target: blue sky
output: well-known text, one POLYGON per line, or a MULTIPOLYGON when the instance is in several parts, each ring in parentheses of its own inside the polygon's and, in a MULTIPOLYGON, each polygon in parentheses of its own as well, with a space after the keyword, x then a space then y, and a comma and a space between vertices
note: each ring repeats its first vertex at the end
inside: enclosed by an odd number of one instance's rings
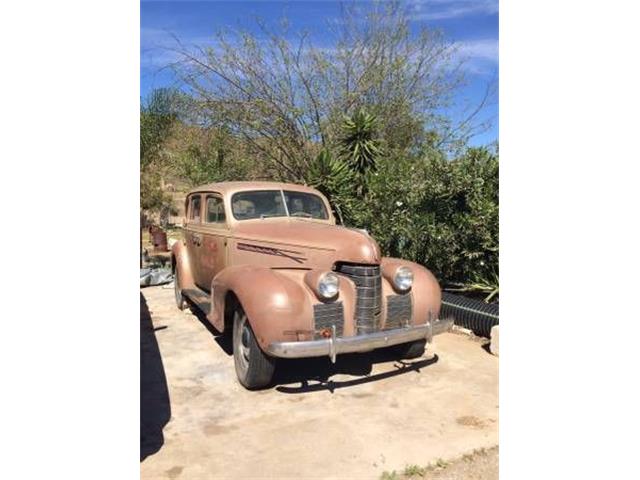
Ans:
MULTIPOLYGON (((165 47, 173 44, 172 34, 186 43, 203 43, 209 41, 217 30, 227 27, 255 29, 254 18, 258 17, 268 22, 276 21, 285 14, 289 19, 293 31, 305 29, 310 31, 317 43, 327 42, 327 25, 339 17, 340 1, 202 1, 198 2, 177 0, 171 1, 143 0, 141 4, 141 62, 140 66, 141 84, 141 96, 145 97, 154 88, 174 85, 175 81, 170 71, 161 68, 172 59, 165 47)), ((450 41, 457 42, 459 54, 466 59, 465 71, 468 84, 456 97, 457 106, 452 114, 461 116, 466 108, 471 108, 481 100, 489 83, 498 81, 498 0, 406 0, 413 26, 417 28, 423 25, 441 29, 450 41)), ((491 119, 493 124, 489 130, 474 137, 470 142, 475 145, 488 144, 498 139, 498 106, 497 95, 491 104, 484 107, 480 119, 491 119)))

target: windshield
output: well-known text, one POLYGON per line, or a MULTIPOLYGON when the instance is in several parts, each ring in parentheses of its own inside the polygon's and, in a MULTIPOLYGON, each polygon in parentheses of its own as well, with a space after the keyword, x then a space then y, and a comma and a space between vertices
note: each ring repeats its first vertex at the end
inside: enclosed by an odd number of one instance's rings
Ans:
POLYGON ((329 218, 323 201, 319 196, 304 192, 272 190, 240 192, 233 195, 232 200, 232 212, 235 218, 239 220, 278 217, 286 217, 288 212, 290 217, 309 218, 326 220, 329 218))
POLYGON ((326 220, 328 217, 324 203, 321 198, 316 195, 302 192, 290 191, 284 190, 284 194, 289 215, 290 217, 298 217, 320 219, 326 220))

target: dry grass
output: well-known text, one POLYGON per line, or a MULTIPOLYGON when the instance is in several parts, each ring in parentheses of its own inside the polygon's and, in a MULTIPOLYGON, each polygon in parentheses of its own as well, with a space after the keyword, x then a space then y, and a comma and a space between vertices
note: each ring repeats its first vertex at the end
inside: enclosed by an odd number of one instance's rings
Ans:
POLYGON ((424 466, 414 465, 407 465, 402 472, 392 471, 384 471, 379 479, 384 480, 433 479, 446 480, 497 479, 498 465, 498 446, 488 449, 483 448, 475 450, 456 459, 446 461, 442 459, 437 460, 424 466))

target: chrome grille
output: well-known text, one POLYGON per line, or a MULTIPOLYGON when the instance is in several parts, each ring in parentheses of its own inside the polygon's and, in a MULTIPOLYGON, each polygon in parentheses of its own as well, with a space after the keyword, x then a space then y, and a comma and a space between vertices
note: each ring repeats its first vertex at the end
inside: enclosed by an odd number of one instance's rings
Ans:
POLYGON ((344 322, 343 305, 341 301, 324 304, 322 303, 313 306, 314 311, 315 331, 315 339, 322 338, 321 331, 334 325, 336 326, 336 336, 343 336, 343 326, 344 322))
POLYGON ((404 295, 391 295, 387 296, 387 315, 384 329, 386 330, 400 328, 406 325, 411 320, 412 310, 411 297, 408 293, 404 295))
POLYGON ((379 330, 380 322, 382 287, 380 271, 380 266, 374 265, 336 264, 335 271, 350 278, 355 283, 357 294, 355 314, 357 334, 364 334, 373 332, 379 330))

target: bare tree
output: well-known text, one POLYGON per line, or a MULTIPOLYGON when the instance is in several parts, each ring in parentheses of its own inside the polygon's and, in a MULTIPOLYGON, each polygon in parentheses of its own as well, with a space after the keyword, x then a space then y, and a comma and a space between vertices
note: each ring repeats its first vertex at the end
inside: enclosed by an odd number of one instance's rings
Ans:
POLYGON ((332 42, 332 48, 319 47, 308 32, 293 34, 285 20, 275 30, 260 22, 259 34, 242 31, 222 31, 217 34, 215 46, 185 45, 176 38, 180 61, 175 64, 176 72, 192 96, 199 121, 211 126, 222 126, 246 141, 254 155, 268 164, 276 177, 300 182, 322 148, 335 149, 339 140, 339 129, 344 117, 364 107, 378 118, 379 131, 386 150, 415 148, 424 140, 425 132, 442 132, 441 138, 455 134, 459 136, 469 127, 470 119, 456 130, 441 112, 451 103, 453 93, 462 85, 463 77, 453 43, 446 40, 440 32, 424 27, 418 33, 410 31, 408 16, 399 2, 391 2, 364 8, 357 4, 343 6, 341 20, 328 29, 332 42))

